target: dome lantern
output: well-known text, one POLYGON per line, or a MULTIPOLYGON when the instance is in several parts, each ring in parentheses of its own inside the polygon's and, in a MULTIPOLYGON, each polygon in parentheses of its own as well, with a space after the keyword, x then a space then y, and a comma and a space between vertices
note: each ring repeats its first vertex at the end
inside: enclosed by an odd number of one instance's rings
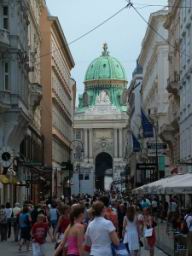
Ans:
POLYGON ((103 48, 102 55, 91 62, 91 63, 88 68, 85 76, 85 80, 84 82, 86 86, 95 86, 96 83, 98 87, 100 83, 101 85, 107 84, 111 84, 111 86, 119 84, 119 85, 123 84, 123 86, 127 85, 127 79, 125 69, 117 59, 111 56, 110 56, 107 43, 104 43, 103 48))

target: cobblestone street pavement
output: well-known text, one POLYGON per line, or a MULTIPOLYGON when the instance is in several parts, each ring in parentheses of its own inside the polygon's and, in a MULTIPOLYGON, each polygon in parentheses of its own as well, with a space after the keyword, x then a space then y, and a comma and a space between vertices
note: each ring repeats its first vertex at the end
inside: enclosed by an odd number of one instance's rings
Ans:
MULTIPOLYGON (((0 255, 3 256, 31 256, 32 254, 32 252, 26 252, 24 247, 22 252, 20 252, 18 251, 18 247, 16 243, 12 242, 0 242, 0 255)), ((52 243, 47 243, 47 252, 46 256, 53 256, 54 248, 54 244, 52 243)), ((166 254, 165 254, 157 249, 156 248, 155 256, 166 256, 166 254)), ((142 250, 141 255, 142 256, 147 256, 150 254, 146 251, 142 250)))

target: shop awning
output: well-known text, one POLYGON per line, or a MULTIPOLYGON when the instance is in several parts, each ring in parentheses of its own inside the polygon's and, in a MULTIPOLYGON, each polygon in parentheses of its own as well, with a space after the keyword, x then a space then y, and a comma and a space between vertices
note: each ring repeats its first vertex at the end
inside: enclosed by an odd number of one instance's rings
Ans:
POLYGON ((188 194, 192 194, 192 173, 188 173, 186 174, 180 174, 168 177, 142 186, 138 188, 133 190, 133 193, 136 194, 144 193, 147 194, 180 194, 184 193, 188 194))
POLYGON ((176 176, 179 177, 172 182, 168 184, 163 184, 161 188, 159 190, 160 193, 167 194, 192 194, 192 173, 186 173, 188 174, 178 175, 176 176))
POLYGON ((11 178, 10 179, 10 183, 15 185, 19 182, 17 178, 15 177, 11 178))
POLYGON ((0 175, 0 182, 3 184, 9 184, 10 182, 8 178, 6 178, 8 177, 4 175, 0 175))

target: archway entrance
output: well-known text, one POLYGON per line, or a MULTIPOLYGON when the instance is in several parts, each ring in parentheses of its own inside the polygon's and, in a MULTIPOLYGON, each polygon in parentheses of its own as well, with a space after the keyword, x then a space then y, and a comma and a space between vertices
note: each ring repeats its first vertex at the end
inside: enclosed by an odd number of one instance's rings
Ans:
POLYGON ((97 156, 95 162, 95 186, 97 190, 101 190, 103 191, 107 188, 105 187, 109 187, 109 183, 111 179, 112 182, 112 177, 113 161, 112 157, 107 153, 103 152, 98 155, 97 156))

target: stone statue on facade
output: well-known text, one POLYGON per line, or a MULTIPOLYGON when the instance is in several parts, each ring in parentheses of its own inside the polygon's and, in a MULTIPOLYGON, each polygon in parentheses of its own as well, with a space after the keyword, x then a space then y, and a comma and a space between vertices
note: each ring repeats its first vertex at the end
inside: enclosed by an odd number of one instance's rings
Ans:
POLYGON ((106 91, 102 90, 104 91, 99 92, 101 93, 96 97, 96 104, 107 104, 107 105, 111 104, 110 98, 109 97, 106 91))
POLYGON ((87 92, 84 92, 83 97, 83 106, 86 107, 89 105, 89 97, 87 92))

